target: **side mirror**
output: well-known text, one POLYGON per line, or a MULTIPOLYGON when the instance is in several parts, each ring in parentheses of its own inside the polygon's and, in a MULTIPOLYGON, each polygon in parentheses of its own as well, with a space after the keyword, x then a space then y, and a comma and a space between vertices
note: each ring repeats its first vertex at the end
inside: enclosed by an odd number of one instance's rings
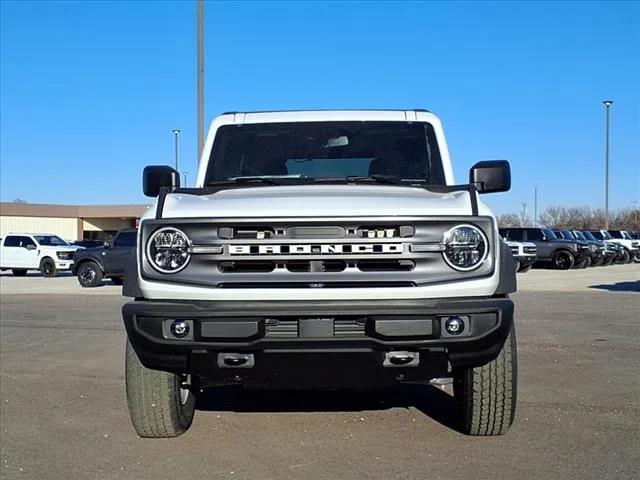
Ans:
POLYGON ((490 161, 482 161, 475 164, 469 171, 469 183, 474 185, 479 193, 505 192, 511 189, 511 175, 509 162, 504 160, 492 160, 490 161))
POLYGON ((28 250, 36 250, 37 246, 32 244, 28 244, 24 247, 28 250))
POLYGON ((111 241, 107 240, 105 240, 103 244, 104 248, 107 249, 108 249, 112 247, 112 245, 111 241))
POLYGON ((166 187, 176 188, 180 186, 180 175, 174 168, 167 166, 154 165, 145 167, 143 171, 143 192, 145 196, 152 197, 158 197, 161 188, 166 187))

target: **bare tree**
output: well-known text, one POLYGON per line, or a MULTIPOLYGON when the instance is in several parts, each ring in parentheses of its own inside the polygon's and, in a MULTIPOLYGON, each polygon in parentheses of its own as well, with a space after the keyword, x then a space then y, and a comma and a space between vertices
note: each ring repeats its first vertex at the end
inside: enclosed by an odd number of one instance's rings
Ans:
POLYGON ((20 198, 17 198, 13 200, 12 203, 17 204, 24 204, 28 203, 27 201, 20 198))
POLYGON ((498 224, 500 228, 518 227, 522 227, 520 216, 514 213, 510 213, 508 214, 504 214, 498 217, 498 224))

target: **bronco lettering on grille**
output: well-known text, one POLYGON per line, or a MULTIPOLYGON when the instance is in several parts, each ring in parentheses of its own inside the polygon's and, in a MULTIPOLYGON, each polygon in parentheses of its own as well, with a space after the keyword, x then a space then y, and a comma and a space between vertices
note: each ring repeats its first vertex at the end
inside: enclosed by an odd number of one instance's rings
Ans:
POLYGON ((383 243, 379 244, 289 244, 267 245, 228 245, 227 250, 229 255, 300 255, 321 254, 325 255, 340 254, 394 254, 403 253, 403 244, 399 243, 383 243))

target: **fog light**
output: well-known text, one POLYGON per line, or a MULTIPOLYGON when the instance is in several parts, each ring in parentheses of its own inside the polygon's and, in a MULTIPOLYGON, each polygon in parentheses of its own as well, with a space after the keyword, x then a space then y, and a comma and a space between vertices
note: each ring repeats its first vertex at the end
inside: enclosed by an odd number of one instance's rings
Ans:
POLYGON ((189 331, 189 325, 187 321, 183 320, 174 320, 170 326, 170 331, 175 337, 182 338, 188 335, 189 331))
POLYGON ((451 317, 446 320, 445 324, 445 328, 447 332, 451 335, 458 335, 463 332, 464 328, 464 322, 462 318, 458 317, 451 317))

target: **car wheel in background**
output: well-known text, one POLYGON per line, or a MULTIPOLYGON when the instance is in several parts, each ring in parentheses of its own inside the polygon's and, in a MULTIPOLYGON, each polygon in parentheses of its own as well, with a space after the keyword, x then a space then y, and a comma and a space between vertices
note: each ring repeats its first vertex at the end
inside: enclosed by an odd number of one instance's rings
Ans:
POLYGON ((115 285, 119 285, 118 286, 123 284, 123 278, 121 277, 110 277, 111 282, 115 285))
POLYGON ((521 267, 519 270, 519 273, 525 273, 529 271, 532 267, 534 265, 529 265, 525 267, 521 267))
POLYGON ((581 264, 580 268, 585 269, 591 266, 592 266, 592 260, 590 256, 587 256, 583 261, 581 264))
POLYGON ((14 276, 22 277, 27 275, 27 269, 12 269, 12 272, 14 276))
POLYGON ((631 256, 628 250, 625 249, 620 260, 620 264, 625 264, 630 263, 631 257, 631 256))
POLYGON ((592 262, 591 265, 593 267, 595 267, 603 265, 604 259, 604 257, 600 256, 597 260, 592 262))
POLYGON ((46 258, 41 261, 40 266, 40 271, 44 277, 48 277, 49 278, 57 276, 57 271, 54 260, 50 258, 46 258))
POLYGON ((633 257, 633 262, 636 263, 640 263, 640 251, 636 251, 633 257))
POLYGON ((569 270, 574 266, 575 260, 573 256, 570 252, 566 251, 560 251, 553 254, 552 260, 552 264, 554 268, 562 270, 569 270))
POLYGON ((79 282, 82 287, 89 288, 98 286, 101 282, 103 276, 102 271, 98 265, 94 262, 85 262, 80 265, 77 270, 77 277, 79 282))

